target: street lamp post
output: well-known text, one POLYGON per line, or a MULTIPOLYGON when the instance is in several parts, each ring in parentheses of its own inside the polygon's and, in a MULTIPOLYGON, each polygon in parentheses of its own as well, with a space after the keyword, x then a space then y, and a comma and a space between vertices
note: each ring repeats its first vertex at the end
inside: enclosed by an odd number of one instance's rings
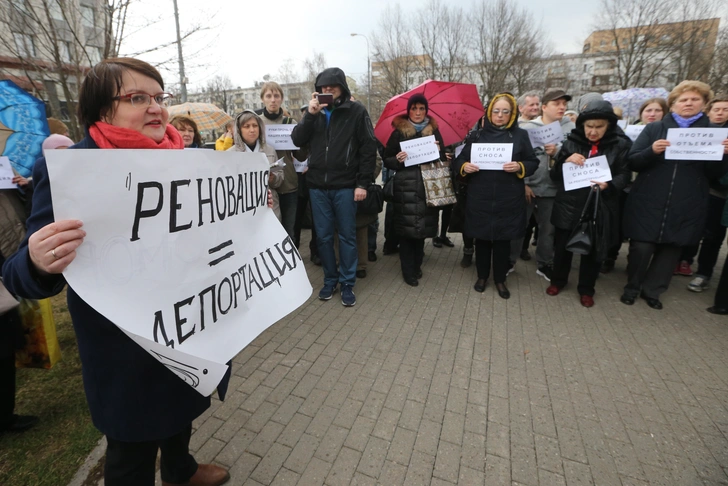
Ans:
POLYGON ((186 88, 187 80, 185 74, 184 61, 182 51, 182 45, 180 33, 179 16, 178 11, 177 0, 173 0, 174 10, 174 14, 176 25, 176 30, 177 40, 176 40, 178 51, 178 58, 180 82, 180 98, 183 103, 187 101, 187 86, 186 88))
POLYGON ((365 38, 367 46, 367 81, 368 85, 367 90, 367 110, 371 116, 371 107, 370 103, 371 99, 371 71, 370 50, 369 41, 366 35, 362 34, 355 33, 351 33, 352 37, 356 36, 360 36, 365 38))

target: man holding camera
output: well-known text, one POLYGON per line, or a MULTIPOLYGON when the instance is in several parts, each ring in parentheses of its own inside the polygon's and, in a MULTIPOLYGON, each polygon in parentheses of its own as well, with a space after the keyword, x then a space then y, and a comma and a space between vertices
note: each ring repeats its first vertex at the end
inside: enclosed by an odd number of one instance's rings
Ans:
POLYGON ((342 304, 349 307, 356 303, 353 287, 356 281, 357 253, 355 221, 358 201, 364 200, 367 195, 367 187, 372 183, 376 157, 376 143, 370 118, 364 106, 360 103, 352 101, 344 72, 338 68, 328 68, 317 76, 313 95, 306 113, 292 133, 292 140, 299 148, 308 144, 310 150, 306 181, 308 186, 319 252, 324 272, 324 285, 319 293, 319 300, 330 300, 340 284, 342 304), (334 231, 339 236, 339 264, 337 269, 336 256, 334 250, 334 231))

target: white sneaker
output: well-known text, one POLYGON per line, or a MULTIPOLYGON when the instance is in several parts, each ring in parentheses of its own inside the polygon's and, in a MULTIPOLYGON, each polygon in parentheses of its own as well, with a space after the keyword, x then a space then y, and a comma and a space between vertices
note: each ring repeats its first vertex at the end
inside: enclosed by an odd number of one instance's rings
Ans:
POLYGON ((697 276, 687 285, 687 289, 693 292, 701 292, 705 290, 709 287, 710 281, 706 278, 701 276, 697 276))

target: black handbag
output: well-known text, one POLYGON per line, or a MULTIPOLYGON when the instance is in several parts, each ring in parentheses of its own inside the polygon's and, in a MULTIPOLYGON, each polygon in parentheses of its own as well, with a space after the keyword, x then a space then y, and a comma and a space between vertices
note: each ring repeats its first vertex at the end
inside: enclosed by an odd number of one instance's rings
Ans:
POLYGON ((357 214, 378 214, 383 211, 384 200, 383 187, 377 184, 371 184, 367 189, 367 197, 363 200, 357 202, 357 214))
POLYGON ((600 190, 598 186, 594 186, 590 191, 578 222, 571 234, 565 248, 575 254, 584 255, 589 255, 594 251, 597 234, 596 233, 596 224, 598 213, 600 194, 600 190))
POLYGON ((394 202, 394 179, 396 175, 392 174, 387 181, 384 186, 383 191, 383 196, 385 201, 390 202, 394 202))

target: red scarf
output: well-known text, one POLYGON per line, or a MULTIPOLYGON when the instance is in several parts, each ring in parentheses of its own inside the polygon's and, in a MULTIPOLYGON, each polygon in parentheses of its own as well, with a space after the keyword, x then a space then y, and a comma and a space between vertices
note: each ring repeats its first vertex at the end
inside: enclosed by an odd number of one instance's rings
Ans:
POLYGON ((593 143, 592 144, 591 149, 588 157, 590 158, 596 156, 598 152, 598 146, 600 141, 598 141, 593 143))
POLYGON ((160 143, 156 142, 152 139, 136 131, 131 129, 114 126, 104 122, 98 121, 89 127, 89 134, 99 148, 104 149, 184 149, 184 143, 181 136, 175 127, 170 124, 167 125, 164 137, 160 143))

